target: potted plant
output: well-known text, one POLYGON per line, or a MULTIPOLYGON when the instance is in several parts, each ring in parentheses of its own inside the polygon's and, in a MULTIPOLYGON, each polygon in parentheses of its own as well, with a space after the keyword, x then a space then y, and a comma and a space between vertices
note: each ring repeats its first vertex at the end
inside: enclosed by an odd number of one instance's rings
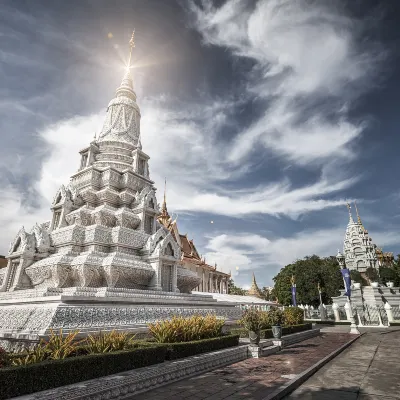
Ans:
POLYGON ((250 344, 258 345, 260 340, 260 332, 262 320, 260 311, 252 307, 245 310, 239 323, 249 332, 249 336, 250 344))
POLYGON ((356 289, 360 289, 362 284, 364 283, 363 280, 363 278, 360 272, 356 270, 352 270, 350 273, 351 280, 353 284, 353 288, 356 289))
POLYGON ((378 279, 379 279, 379 275, 376 269, 372 267, 368 267, 366 271, 366 275, 369 280, 372 287, 375 288, 379 286, 378 279))
POLYGON ((272 308, 268 313, 269 320, 274 338, 279 339, 282 337, 282 324, 284 320, 284 315, 283 311, 277 308, 272 308))

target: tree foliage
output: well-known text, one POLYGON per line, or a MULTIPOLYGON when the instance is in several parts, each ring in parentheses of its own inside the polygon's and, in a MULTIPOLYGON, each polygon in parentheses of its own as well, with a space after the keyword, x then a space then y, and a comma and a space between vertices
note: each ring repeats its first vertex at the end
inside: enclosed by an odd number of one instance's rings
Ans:
POLYGON ((294 274, 297 291, 297 304, 305 304, 318 306, 320 302, 318 288, 318 283, 320 284, 323 304, 328 304, 332 303, 332 297, 340 295, 340 289, 344 288, 343 281, 338 263, 334 256, 323 258, 313 255, 297 261, 282 268, 278 274, 273 279, 275 283, 274 290, 276 296, 280 304, 287 305, 292 304, 291 285, 291 278, 294 274))
POLYGON ((273 301, 274 299, 272 297, 272 292, 268 287, 264 287, 261 289, 261 293, 262 299, 263 299, 267 301, 273 301))
POLYGON ((246 290, 236 286, 232 278, 228 282, 228 293, 234 295, 241 295, 243 296, 247 294, 246 290))

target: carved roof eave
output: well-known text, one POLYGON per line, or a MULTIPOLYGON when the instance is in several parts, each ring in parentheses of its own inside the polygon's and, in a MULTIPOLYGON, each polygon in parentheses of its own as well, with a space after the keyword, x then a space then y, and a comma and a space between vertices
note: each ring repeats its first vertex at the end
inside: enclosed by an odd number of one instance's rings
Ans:
POLYGON ((105 167, 103 168, 97 167, 93 165, 90 165, 84 169, 80 170, 71 176, 71 180, 72 179, 80 175, 84 172, 85 174, 88 170, 92 169, 97 172, 99 173, 103 173, 107 170, 112 170, 118 173, 123 175, 127 173, 133 175, 138 178, 139 178, 146 183, 151 184, 149 185, 154 185, 155 182, 138 174, 132 170, 128 168, 122 171, 117 169, 117 168, 110 166, 105 167))
POLYGON ((139 154, 141 158, 143 158, 147 160, 150 160, 150 156, 148 155, 144 152, 138 147, 137 146, 135 150, 133 150, 133 154, 135 153, 139 154))

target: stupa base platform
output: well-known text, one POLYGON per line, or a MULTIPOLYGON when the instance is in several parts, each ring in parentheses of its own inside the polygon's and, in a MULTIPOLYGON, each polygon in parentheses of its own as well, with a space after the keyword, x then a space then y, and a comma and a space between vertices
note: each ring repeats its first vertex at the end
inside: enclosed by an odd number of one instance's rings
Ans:
POLYGON ((238 320, 241 315, 241 310, 231 303, 218 302, 210 295, 185 294, 144 290, 107 288, 75 288, 53 289, 25 290, 0 293, 0 345, 8 349, 15 349, 32 345, 42 338, 48 336, 51 329, 58 331, 62 329, 65 334, 72 331, 79 330, 81 336, 101 331, 121 330, 129 332, 135 332, 146 327, 147 323, 168 319, 176 315, 180 316, 203 315, 212 314, 231 322, 238 320))

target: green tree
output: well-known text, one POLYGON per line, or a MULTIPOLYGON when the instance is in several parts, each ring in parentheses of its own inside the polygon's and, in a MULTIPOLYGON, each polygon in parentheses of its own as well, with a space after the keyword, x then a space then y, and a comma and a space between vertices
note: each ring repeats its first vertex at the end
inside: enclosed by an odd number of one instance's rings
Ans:
POLYGON ((263 299, 267 301, 269 301, 273 300, 271 295, 271 291, 267 287, 263 287, 261 290, 261 294, 263 299))
POLYGON ((379 276, 382 283, 385 284, 390 281, 393 282, 396 280, 396 272, 394 268, 390 267, 380 267, 379 270, 379 276))
POLYGON ((394 261, 393 265, 393 269, 395 273, 394 284, 395 287, 399 287, 400 285, 400 253, 394 261))
POLYGON ((232 278, 228 281, 228 293, 234 295, 241 295, 243 296, 247 294, 246 290, 236 286, 232 278))
POLYGON ((297 291, 297 304, 305 304, 318 306, 320 302, 318 288, 318 282, 321 288, 322 301, 326 304, 332 303, 332 297, 340 295, 340 291, 344 286, 339 266, 334 256, 323 258, 313 255, 297 261, 284 267, 280 271, 274 278, 275 285, 274 290, 279 302, 284 305, 289 305, 292 303, 291 288, 291 278, 294 274, 297 291))

